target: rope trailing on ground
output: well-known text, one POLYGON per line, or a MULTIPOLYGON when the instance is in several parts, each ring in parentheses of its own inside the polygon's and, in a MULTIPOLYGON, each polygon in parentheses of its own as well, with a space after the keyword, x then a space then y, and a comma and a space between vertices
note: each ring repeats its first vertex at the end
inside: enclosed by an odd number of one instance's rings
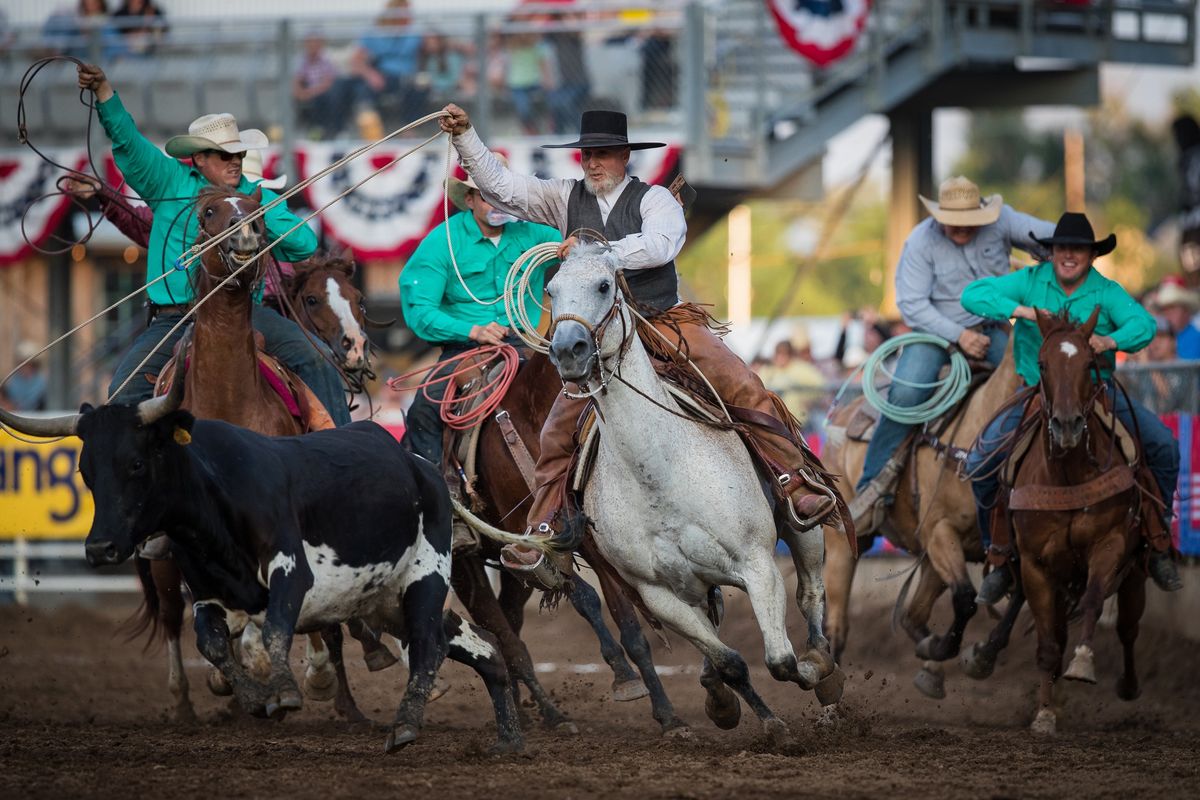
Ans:
POLYGON ((898 423, 909 425, 923 424, 933 420, 952 409, 965 395, 971 382, 971 372, 966 357, 948 341, 932 334, 913 332, 895 337, 884 342, 871 354, 861 369, 863 394, 867 402, 884 416, 898 423), (946 349, 950 356, 950 371, 946 377, 930 383, 913 382, 898 378, 886 368, 885 361, 906 346, 915 344, 933 345, 946 349), (882 373, 890 383, 912 388, 933 389, 933 393, 929 399, 915 406, 899 406, 888 402, 884 393, 876 384, 876 373, 882 373))

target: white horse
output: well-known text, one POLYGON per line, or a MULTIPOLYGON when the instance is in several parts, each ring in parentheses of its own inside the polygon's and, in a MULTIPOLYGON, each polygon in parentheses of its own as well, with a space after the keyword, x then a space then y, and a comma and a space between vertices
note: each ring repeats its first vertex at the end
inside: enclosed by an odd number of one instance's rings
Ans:
POLYGON ((734 690, 752 707, 773 740, 786 736, 787 729, 752 687, 744 658, 719 640, 721 586, 736 586, 748 594, 764 640, 767 667, 777 680, 795 682, 807 691, 828 677, 837 687, 817 694, 826 704, 837 701, 842 684, 822 633, 824 602, 822 575, 824 544, 819 528, 804 534, 780 528, 792 550, 800 580, 797 599, 809 620, 809 650, 798 660, 785 631, 786 587, 773 557, 777 534, 776 515, 747 449, 737 433, 686 419, 662 382, 635 331, 634 319, 618 287, 616 258, 597 244, 575 247, 549 285, 553 319, 550 355, 564 381, 593 392, 602 431, 595 465, 583 497, 584 512, 595 522, 595 540, 601 552, 664 624, 694 644, 706 658, 700 681, 708 693, 705 712, 720 727, 733 728, 741 716, 734 690))

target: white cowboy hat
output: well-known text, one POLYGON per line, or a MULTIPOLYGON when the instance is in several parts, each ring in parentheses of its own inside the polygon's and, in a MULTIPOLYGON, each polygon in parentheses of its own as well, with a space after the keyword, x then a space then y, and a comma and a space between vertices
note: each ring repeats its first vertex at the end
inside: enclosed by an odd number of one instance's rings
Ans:
POLYGON ((994 194, 983 200, 978 186, 963 176, 957 176, 946 180, 939 187, 938 202, 934 202, 919 194, 919 198, 931 215, 941 224, 963 227, 977 227, 991 224, 997 221, 1003 204, 1001 195, 994 194))
POLYGON ((243 155, 242 173, 249 181, 257 183, 261 187, 277 191, 283 189, 287 183, 287 174, 268 180, 263 177, 263 159, 261 153, 255 150, 250 150, 243 155))
POLYGON ((168 154, 177 158, 189 157, 202 150, 219 150, 231 153, 243 153, 250 150, 259 150, 267 148, 270 142, 262 131, 255 129, 239 131, 236 119, 228 113, 202 115, 189 125, 187 134, 173 137, 166 142, 165 149, 168 154))
MULTIPOLYGON (((468 175, 467 181, 463 181, 454 177, 450 177, 447 193, 450 200, 459 210, 466 210, 465 197, 468 189, 474 189, 478 191, 479 187, 475 184, 472 178, 468 175)), ((503 166, 508 167, 508 161, 506 157, 498 152, 492 151, 494 156, 498 159, 503 166)))
POLYGON ((1193 312, 1200 310, 1200 293, 1173 282, 1166 282, 1158 290, 1154 299, 1154 304, 1159 310, 1174 305, 1180 305, 1193 312))

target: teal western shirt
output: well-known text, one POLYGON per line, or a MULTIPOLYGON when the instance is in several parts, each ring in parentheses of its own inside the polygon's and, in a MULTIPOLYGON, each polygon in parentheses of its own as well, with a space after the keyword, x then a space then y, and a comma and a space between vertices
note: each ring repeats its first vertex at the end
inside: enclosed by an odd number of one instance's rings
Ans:
MULTIPOLYGON (((188 303, 193 299, 188 273, 175 269, 175 263, 196 240, 199 228, 194 202, 200 190, 211 185, 198 170, 166 154, 142 135, 118 96, 114 94, 108 101, 98 104, 99 119, 111 141, 114 160, 128 183, 147 203, 153 211, 147 258, 147 281, 157 278, 167 270, 173 270, 172 275, 148 289, 149 300, 156 305, 172 305, 188 303)), ((307 225, 302 225, 274 247, 274 255, 280 260, 291 262, 307 259, 317 248, 317 236, 307 225)), ((267 212, 264 219, 268 241, 273 241, 301 220, 281 203, 267 212)), ((237 190, 247 194, 253 192, 256 184, 243 176, 237 190)), ((278 197, 274 192, 262 188, 262 201, 265 205, 278 197)), ((199 268, 197 260, 191 267, 199 268)))
MULTIPOLYGON (((555 228, 524 221, 510 222, 504 226, 497 244, 484 237, 471 213, 463 210, 433 229, 422 241, 407 262, 398 281, 405 321, 418 337, 428 342, 439 344, 468 342, 472 326, 494 322, 507 327, 514 327, 505 310, 504 300, 489 302, 503 295, 506 276, 511 266, 526 250, 537 244, 560 241, 561 235, 555 228), (447 244, 448 226, 458 271, 456 275, 447 244), (481 305, 471 298, 463 287, 464 282, 477 299, 489 304, 481 305)), ((529 281, 534 300, 528 294, 521 299, 529 319, 536 327, 542 312, 540 305, 545 269, 539 268, 529 281)))
MULTIPOLYGON (((1080 285, 1068 296, 1059 285, 1052 262, 1045 262, 1001 276, 983 278, 968 284, 962 296, 962 306, 969 312, 992 320, 1008 320, 1019 304, 1055 313, 1066 309, 1071 319, 1079 323, 1085 322, 1096 307, 1101 308, 1094 333, 1111 337, 1122 352, 1135 352, 1147 346, 1154 337, 1156 325, 1153 317, 1120 285, 1091 268, 1080 285)), ((1014 328, 1014 354, 1017 371, 1028 386, 1036 385, 1041 378, 1037 359, 1043 338, 1036 323, 1025 319, 1017 319, 1014 328)), ((1102 375, 1107 379, 1115 364, 1114 352, 1110 351, 1098 356, 1102 375)))

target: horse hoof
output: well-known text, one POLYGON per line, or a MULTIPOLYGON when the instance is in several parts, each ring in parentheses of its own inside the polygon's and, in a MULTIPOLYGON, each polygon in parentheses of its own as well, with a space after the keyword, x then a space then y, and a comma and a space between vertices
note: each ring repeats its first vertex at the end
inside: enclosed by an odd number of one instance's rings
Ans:
POLYGON ((225 678, 223 674, 216 668, 212 667, 209 671, 206 681, 208 687, 211 693, 217 696, 229 696, 233 694, 233 687, 225 678))
POLYGON ((504 755, 524 753, 525 747, 523 739, 518 738, 513 740, 498 740, 488 748, 489 755, 504 755))
POLYGON ((394 726, 392 730, 387 735, 385 743, 385 754, 389 754, 398 750, 412 743, 418 738, 419 730, 411 725, 404 724, 394 726))
POLYGON ((649 692, 641 678, 635 678, 630 680, 618 683, 614 680, 612 691, 612 699, 616 702, 628 702, 640 699, 649 695, 649 692))
POLYGON ((937 664, 927 663, 916 675, 913 682, 915 687, 925 696, 936 700, 940 700, 946 697, 944 685, 944 673, 937 664))
POLYGON ((915 651, 917 658, 924 660, 935 660, 932 655, 936 642, 937 636, 931 633, 916 644, 915 651))
POLYGON ((815 696, 820 704, 824 707, 829 707, 839 702, 843 694, 846 679, 845 675, 840 669, 835 667, 833 671, 817 683, 814 689, 815 696))
POLYGON ((435 677, 434 682, 427 700, 427 702, 433 702, 439 699, 449 692, 452 687, 452 683, 448 680, 444 678, 439 674, 435 677))
POLYGON ((818 680, 824 679, 833 673, 838 668, 835 661, 827 649, 818 647, 810 647, 805 653, 801 659, 801 663, 812 663, 818 672, 818 680))
POLYGON ((310 668, 306 672, 303 685, 305 695, 315 701, 328 701, 334 699, 337 692, 338 682, 336 671, 328 665, 324 668, 314 670, 310 668))
POLYGON ((1127 680, 1123 677, 1117 680, 1116 691, 1118 698, 1124 701, 1132 701, 1137 699, 1141 694, 1139 685, 1136 680, 1127 680))
POLYGON ((1056 715, 1052 710, 1044 708, 1039 710, 1031 726, 1031 730, 1035 735, 1044 736, 1052 736, 1056 734, 1056 715))
POLYGON ((303 701, 300 692, 294 688, 282 690, 278 696, 278 704, 280 708, 286 711, 293 711, 301 709, 303 705, 303 701))
POLYGON ((364 655, 364 661, 369 671, 374 672, 380 671, 388 668, 397 663, 398 659, 385 645, 380 644, 378 648, 369 652, 364 655))
POLYGON ((790 731, 787 725, 780 719, 776 717, 770 717, 763 721, 764 730, 772 747, 780 747, 789 743, 791 738, 790 731))
POLYGON ((822 678, 820 671, 817 665, 808 661, 802 660, 797 662, 795 674, 798 685, 805 691, 813 690, 822 678))
POLYGON ((554 725, 553 728, 554 732, 558 734, 570 736, 578 736, 580 732, 578 727, 572 720, 563 720, 554 725))
POLYGON ((692 729, 686 724, 679 720, 674 720, 670 726, 664 728, 662 734, 665 739, 690 740, 692 737, 692 729))
POLYGON ((708 691, 705 703, 705 713, 717 727, 726 730, 736 728, 740 721, 740 703, 736 695, 724 684, 708 691))
POLYGON ((1085 645, 1079 645, 1075 650, 1074 655, 1063 677, 1067 679, 1092 684, 1097 682, 1095 673, 1094 654, 1091 648, 1085 645))
POLYGON ((976 643, 962 654, 961 662, 964 673, 969 677, 976 680, 982 680, 990 677, 993 673, 995 665, 995 656, 989 657, 982 643, 976 643))

